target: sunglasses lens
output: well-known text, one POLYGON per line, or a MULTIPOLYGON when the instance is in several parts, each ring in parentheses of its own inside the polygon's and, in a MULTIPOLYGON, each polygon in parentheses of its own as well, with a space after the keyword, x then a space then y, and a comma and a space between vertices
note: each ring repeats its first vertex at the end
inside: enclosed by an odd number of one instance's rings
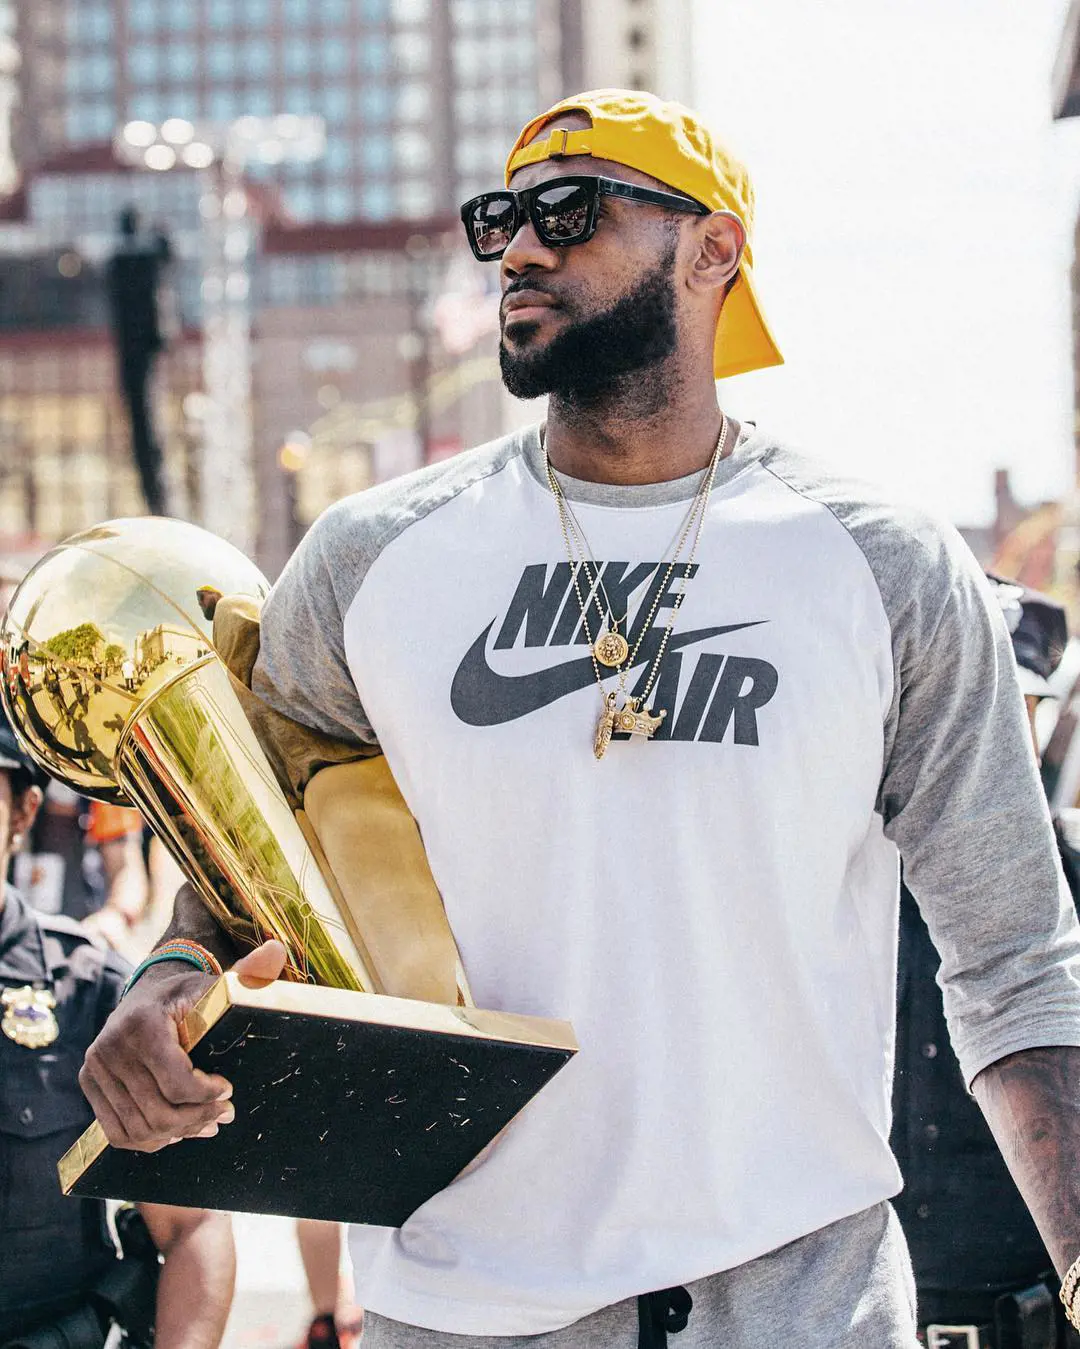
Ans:
POLYGON ((592 195, 587 188, 579 184, 558 184, 537 194, 535 201, 535 215, 539 236, 548 244, 570 244, 587 233, 592 195))
POLYGON ((475 200, 468 214, 467 224, 476 252, 483 257, 500 255, 509 244, 514 231, 515 208, 513 199, 507 195, 492 194, 475 200))

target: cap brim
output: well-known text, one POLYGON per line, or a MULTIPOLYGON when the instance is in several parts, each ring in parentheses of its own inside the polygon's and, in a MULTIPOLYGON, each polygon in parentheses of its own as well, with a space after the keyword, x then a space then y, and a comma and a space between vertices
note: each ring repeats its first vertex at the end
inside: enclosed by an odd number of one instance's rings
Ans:
POLYGON ((719 379, 783 364, 784 359, 763 314, 753 281, 752 266, 744 260, 737 280, 725 299, 717 327, 714 349, 714 377, 719 379))

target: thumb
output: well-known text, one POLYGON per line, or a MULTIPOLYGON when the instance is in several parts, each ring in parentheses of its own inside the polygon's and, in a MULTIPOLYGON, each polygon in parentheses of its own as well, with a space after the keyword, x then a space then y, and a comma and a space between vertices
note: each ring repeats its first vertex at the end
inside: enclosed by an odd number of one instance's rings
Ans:
POLYGON ((286 963, 287 955, 285 946, 278 940, 267 940, 236 962, 232 968, 246 986, 255 988, 264 987, 279 977, 286 963))

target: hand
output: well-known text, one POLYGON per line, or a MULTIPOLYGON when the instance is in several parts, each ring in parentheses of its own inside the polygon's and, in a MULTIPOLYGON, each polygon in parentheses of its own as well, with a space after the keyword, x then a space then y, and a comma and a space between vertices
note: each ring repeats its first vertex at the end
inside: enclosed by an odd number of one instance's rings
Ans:
POLYGON ((88 915, 81 924, 83 930, 98 947, 105 949, 122 950, 125 940, 130 939, 130 925, 124 915, 117 909, 107 906, 88 915))
MULTIPOLYGON (((150 967, 121 1002, 87 1052, 78 1080, 110 1144, 123 1148, 152 1152, 185 1137, 210 1137, 234 1118, 231 1084, 222 1077, 195 1069, 179 1041, 179 1023, 213 982, 213 977, 169 961, 150 967)), ((279 977, 287 954, 280 942, 269 940, 239 960, 233 968, 247 986, 262 987, 279 977)))

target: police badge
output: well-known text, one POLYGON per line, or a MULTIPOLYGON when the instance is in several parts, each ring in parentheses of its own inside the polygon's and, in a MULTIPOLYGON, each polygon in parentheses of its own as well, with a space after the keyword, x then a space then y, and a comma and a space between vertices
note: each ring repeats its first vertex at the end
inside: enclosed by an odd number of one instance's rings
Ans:
POLYGON ((19 988, 6 988, 0 995, 0 1002, 4 1009, 0 1028, 7 1037, 19 1045, 31 1049, 41 1049, 53 1043, 59 1035, 59 1027, 53 1011, 56 1005, 56 998, 49 989, 38 989, 28 985, 19 988))

